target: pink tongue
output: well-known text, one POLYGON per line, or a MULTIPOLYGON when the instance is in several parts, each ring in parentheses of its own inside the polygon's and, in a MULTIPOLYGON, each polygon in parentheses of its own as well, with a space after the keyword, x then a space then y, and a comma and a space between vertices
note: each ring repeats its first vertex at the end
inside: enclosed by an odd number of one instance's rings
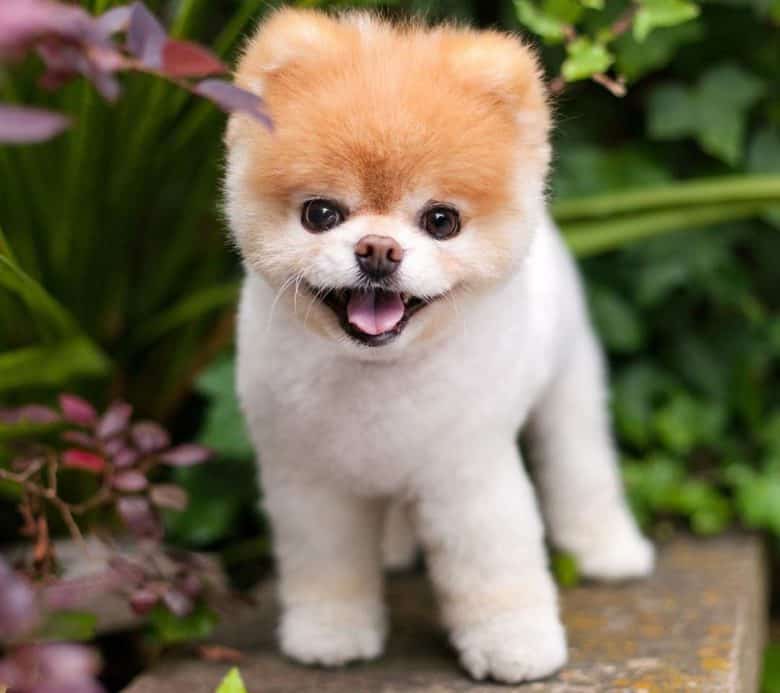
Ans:
POLYGON ((354 291, 351 295, 347 307, 348 322, 363 332, 372 335, 378 335, 391 330, 400 322, 404 314, 404 305, 399 293, 395 293, 368 291, 354 291))

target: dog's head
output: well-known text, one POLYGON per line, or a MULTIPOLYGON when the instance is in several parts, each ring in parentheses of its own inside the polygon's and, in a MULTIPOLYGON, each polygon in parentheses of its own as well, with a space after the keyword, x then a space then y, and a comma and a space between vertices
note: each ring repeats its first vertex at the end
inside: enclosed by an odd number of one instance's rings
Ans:
POLYGON ((458 296, 491 288, 511 274, 525 254, 543 212, 543 186, 549 158, 549 113, 537 62, 532 52, 514 36, 447 26, 430 28, 415 24, 394 25, 362 13, 332 17, 318 12, 282 9, 271 16, 248 43, 237 72, 237 84, 262 96, 275 125, 273 132, 244 115, 232 115, 227 134, 226 210, 248 270, 260 273, 311 329, 358 349, 392 344, 399 349, 442 332, 457 318, 458 296))

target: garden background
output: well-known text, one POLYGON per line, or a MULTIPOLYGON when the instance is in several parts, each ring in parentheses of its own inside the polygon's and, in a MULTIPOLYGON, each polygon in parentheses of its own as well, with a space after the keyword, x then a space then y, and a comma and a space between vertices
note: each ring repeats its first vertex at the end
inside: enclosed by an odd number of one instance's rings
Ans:
MULTIPOLYGON (((648 531, 660 538, 679 530, 712 535, 739 526, 763 531, 774 557, 780 556, 780 47, 780 0, 400 0, 380 5, 391 15, 415 12, 516 31, 539 44, 554 96, 556 154, 549 188, 555 214, 582 263, 594 318, 610 355, 614 414, 632 506, 648 531)), ((268 538, 254 486, 254 466, 233 393, 233 321, 241 265, 229 244, 218 204, 224 115, 210 104, 150 75, 122 76, 123 94, 115 104, 105 102, 87 81, 78 80, 51 94, 39 89, 40 63, 33 58, 0 67, 0 101, 49 107, 72 116, 72 129, 47 143, 21 146, 0 145, 0 407, 54 403, 59 392, 74 392, 102 407, 119 398, 131 403, 137 416, 165 422, 176 441, 195 440, 215 451, 210 462, 164 473, 189 493, 185 511, 165 510, 166 539, 178 546, 219 553, 238 587, 250 585, 268 566, 268 538)), ((258 0, 161 0, 147 3, 175 38, 195 39, 229 62, 268 4, 258 0)), ((19 488, 0 480, 0 542, 17 541, 19 488)), ((780 644, 768 650, 766 690, 780 690, 780 644)), ((18 423, 0 423, 0 465, 10 460, 10 445, 19 435, 18 423)), ((114 7, 113 0, 86 0, 81 4, 95 14, 114 7)), ((77 496, 91 482, 75 469, 71 483, 77 496)), ((377 6, 373 3, 333 3, 303 0, 301 6, 377 6)))

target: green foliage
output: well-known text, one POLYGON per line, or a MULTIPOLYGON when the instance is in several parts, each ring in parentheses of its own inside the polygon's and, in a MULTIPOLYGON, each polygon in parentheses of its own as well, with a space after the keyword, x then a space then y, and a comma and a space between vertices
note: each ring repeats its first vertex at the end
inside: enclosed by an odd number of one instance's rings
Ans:
POLYGON ((49 615, 37 634, 40 639, 45 640, 68 641, 88 641, 94 638, 96 634, 97 617, 92 613, 85 611, 57 611, 49 615))
POLYGON ((248 693, 240 673, 238 669, 234 667, 228 673, 222 681, 216 691, 216 693, 248 693))
POLYGON ((149 612, 148 619, 150 634, 153 640, 161 645, 169 645, 201 639, 210 634, 218 620, 217 615, 202 603, 197 605, 189 615, 182 617, 173 615, 165 606, 157 605, 149 612))
POLYGON ((739 163, 743 158, 747 120, 750 110, 760 99, 765 88, 764 81, 735 65, 725 64, 707 71, 693 88, 677 84, 668 84, 658 87, 651 96, 648 118, 649 135, 656 140, 672 140, 687 136, 695 137, 704 151, 732 165, 739 163))

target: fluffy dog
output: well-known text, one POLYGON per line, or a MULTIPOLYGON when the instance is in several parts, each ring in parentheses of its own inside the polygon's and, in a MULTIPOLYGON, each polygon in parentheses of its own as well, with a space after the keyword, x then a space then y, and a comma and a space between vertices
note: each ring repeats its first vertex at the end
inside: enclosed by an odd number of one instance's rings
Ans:
POLYGON ((237 71, 237 83, 263 97, 276 126, 272 132, 243 115, 232 115, 227 134, 226 211, 247 271, 239 315, 237 388, 260 459, 265 502, 273 526, 283 608, 279 633, 283 652, 301 662, 334 665, 380 655, 387 628, 382 593, 382 554, 395 565, 412 560, 420 541, 451 639, 470 675, 512 683, 548 675, 565 663, 566 645, 544 543, 542 518, 517 447, 518 432, 525 426, 532 442, 537 481, 551 542, 575 555, 585 576, 617 580, 646 575, 653 565, 653 548, 639 533, 624 501, 608 419, 602 356, 588 319, 577 271, 545 209, 544 187, 549 158, 549 111, 537 59, 515 36, 450 26, 394 25, 363 13, 339 15, 282 9, 265 21, 247 45, 237 71), (383 542, 384 521, 393 509, 383 542))

